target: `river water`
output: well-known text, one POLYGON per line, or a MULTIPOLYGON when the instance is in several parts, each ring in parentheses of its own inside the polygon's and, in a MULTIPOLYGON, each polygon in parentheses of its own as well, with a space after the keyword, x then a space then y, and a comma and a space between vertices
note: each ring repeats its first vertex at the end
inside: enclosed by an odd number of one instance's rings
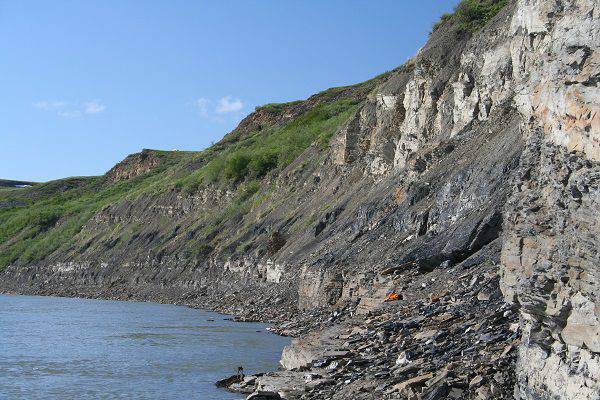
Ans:
POLYGON ((77 299, 50 297, 0 295, 0 399, 192 399, 215 400, 244 398, 216 388, 213 382, 234 373, 238 365, 243 365, 246 372, 257 372, 277 369, 282 348, 289 343, 289 339, 265 332, 266 325, 254 323, 239 323, 226 320, 225 316, 184 307, 151 303, 77 299))

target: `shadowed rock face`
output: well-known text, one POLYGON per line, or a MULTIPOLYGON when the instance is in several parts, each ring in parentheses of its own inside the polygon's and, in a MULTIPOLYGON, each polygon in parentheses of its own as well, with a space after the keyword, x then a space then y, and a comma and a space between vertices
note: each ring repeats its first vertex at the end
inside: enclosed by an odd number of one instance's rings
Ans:
MULTIPOLYGON (((343 361, 310 384, 293 370, 257 387, 270 391, 286 385, 308 391, 307 398, 323 398, 325 392, 353 398, 429 396, 436 398, 491 395, 495 398, 512 398, 514 381, 518 399, 598 399, 600 370, 599 227, 600 180, 599 7, 596 1, 515 0, 505 7, 483 30, 471 35, 448 23, 433 33, 425 47, 409 62, 366 86, 337 89, 290 105, 260 108, 215 147, 232 146, 269 126, 285 126, 319 104, 344 97, 360 101, 360 106, 338 129, 325 149, 315 143, 284 169, 261 179, 260 197, 241 218, 221 220, 214 232, 220 239, 190 258, 186 246, 206 228, 195 223, 234 204, 234 189, 209 184, 191 193, 171 190, 120 199, 99 210, 65 248, 36 263, 11 265, 3 271, 0 289, 13 292, 146 299, 183 303, 238 314, 244 319, 289 321, 277 330, 302 337, 283 354, 287 369, 310 368, 322 358, 357 359, 355 363, 343 361), (408 349, 423 358, 418 369, 406 368, 392 376, 386 363, 408 349), (381 306, 390 290, 403 294, 400 303, 381 306), (412 320, 417 313, 434 317, 404 326, 398 319, 412 320), (418 336, 419 331, 444 331, 444 335, 418 336), (347 354, 338 353, 345 339, 351 341, 347 354), (374 340, 370 332, 380 331, 387 338, 374 340), (511 306, 501 306, 500 289, 511 306), (430 351, 431 344, 445 348, 443 352, 430 351), (516 366, 511 350, 518 346, 516 366), (393 330, 383 327, 398 321, 393 330), (376 364, 370 356, 386 360, 376 364), (520 330, 513 325, 519 315, 520 330)), ((111 183, 139 178, 162 165, 155 153, 147 151, 129 157, 106 174, 111 183)))

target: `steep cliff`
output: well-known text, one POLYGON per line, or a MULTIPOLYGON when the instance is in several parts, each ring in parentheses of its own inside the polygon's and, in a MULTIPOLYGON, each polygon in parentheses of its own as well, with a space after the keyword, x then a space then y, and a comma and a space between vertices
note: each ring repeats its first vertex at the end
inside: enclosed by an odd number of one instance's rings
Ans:
POLYGON ((525 152, 520 165, 519 177, 505 211, 505 239, 502 251, 503 291, 507 299, 519 304, 523 336, 518 365, 519 386, 524 398, 600 399, 600 298, 598 292, 600 285, 600 194, 599 190, 600 156, 600 5, 595 1, 554 2, 531 1, 521 3, 511 22, 513 60, 519 60, 513 69, 517 85, 516 105, 527 123, 524 127, 525 152))
POLYGON ((246 319, 289 321, 277 330, 301 337, 283 355, 287 372, 252 385, 274 388, 289 397, 322 398, 445 398, 600 399, 600 316, 598 243, 600 131, 600 6, 593 0, 465 0, 436 26, 427 44, 407 63, 366 83, 328 90, 301 101, 260 107, 220 142, 201 153, 145 151, 130 156, 101 177, 73 178, 30 187, 0 190, 0 290, 11 292, 148 299, 181 303, 235 313, 246 319), (402 295, 395 302, 382 302, 391 291, 402 295), (302 369, 320 378, 304 380, 302 369))

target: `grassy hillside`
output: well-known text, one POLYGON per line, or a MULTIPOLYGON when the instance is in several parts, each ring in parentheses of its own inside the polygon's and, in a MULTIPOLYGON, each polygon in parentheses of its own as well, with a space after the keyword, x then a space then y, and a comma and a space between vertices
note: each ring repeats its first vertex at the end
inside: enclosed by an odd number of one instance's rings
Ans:
POLYGON ((320 150, 325 150, 331 137, 358 108, 360 103, 374 86, 376 79, 358 85, 328 90, 306 101, 264 106, 269 113, 283 114, 299 107, 296 117, 283 124, 272 124, 242 135, 235 131, 220 142, 202 152, 179 152, 153 151, 149 152, 157 164, 147 172, 126 180, 116 181, 109 176, 69 178, 25 188, 3 189, 0 193, 0 269, 8 265, 36 262, 69 248, 76 240, 85 224, 102 209, 120 202, 132 201, 141 196, 156 196, 169 191, 178 191, 184 194, 192 194, 207 186, 227 189, 235 192, 234 199, 225 207, 207 216, 198 238, 190 237, 189 241, 197 249, 202 249, 204 243, 197 243, 220 224, 244 214, 252 204, 265 200, 269 193, 257 193, 263 181, 267 176, 276 174, 292 162, 312 144, 320 150))
POLYGON ((316 142, 323 150, 327 145, 331 137, 340 126, 357 109, 358 101, 354 99, 342 99, 333 102, 320 104, 283 127, 270 127, 265 130, 258 131, 234 144, 220 151, 214 151, 208 150, 206 156, 207 162, 205 166, 176 181, 176 187, 189 191, 194 191, 201 185, 206 183, 229 184, 235 183, 245 180, 261 179, 273 169, 283 169, 301 154, 311 143, 316 142))
POLYGON ((0 207, 0 268, 18 260, 25 263, 40 260, 70 241, 81 229, 84 223, 102 208, 123 198, 135 196, 152 189, 155 185, 164 179, 167 174, 168 169, 189 156, 164 152, 158 152, 165 161, 157 170, 129 181, 110 183, 103 177, 70 178, 64 180, 54 181, 31 188, 17 189, 0 193, 0 202, 17 201, 27 203, 27 206, 0 207))

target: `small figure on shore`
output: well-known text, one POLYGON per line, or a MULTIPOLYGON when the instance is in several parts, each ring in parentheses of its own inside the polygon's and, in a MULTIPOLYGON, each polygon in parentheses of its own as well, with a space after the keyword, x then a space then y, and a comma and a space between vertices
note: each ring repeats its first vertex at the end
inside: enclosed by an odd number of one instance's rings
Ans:
POLYGON ((241 378, 245 377, 244 376, 244 373, 243 366, 239 366, 237 369, 237 375, 241 378))

